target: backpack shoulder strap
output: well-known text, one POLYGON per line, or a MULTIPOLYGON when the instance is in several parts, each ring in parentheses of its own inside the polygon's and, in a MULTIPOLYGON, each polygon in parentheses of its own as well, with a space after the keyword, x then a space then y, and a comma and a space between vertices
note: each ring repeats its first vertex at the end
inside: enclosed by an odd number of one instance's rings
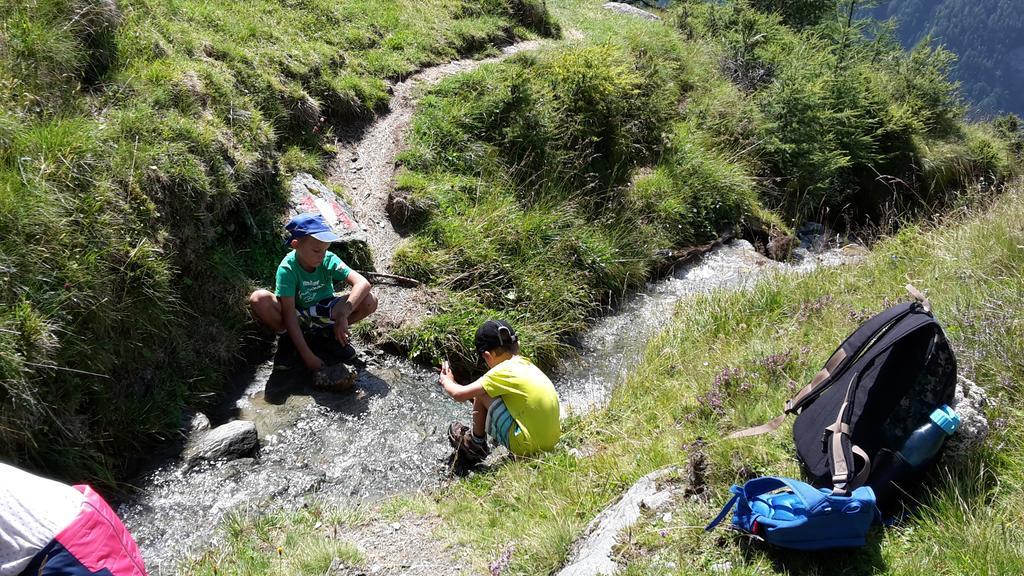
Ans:
POLYGON ((730 489, 730 490, 733 495, 723 507, 719 513, 705 528, 705 532, 710 532, 721 523, 732 509, 740 497, 742 488, 734 484, 730 489))
POLYGON ((786 415, 797 412, 831 385, 835 378, 841 374, 890 328, 911 313, 922 310, 922 306, 917 301, 894 306, 874 316, 863 324, 849 336, 842 343, 834 352, 825 365, 800 391, 785 403, 783 413, 767 423, 730 433, 726 438, 732 439, 759 435, 776 430, 785 420, 786 415))
POLYGON ((828 441, 826 452, 828 453, 830 469, 832 473, 833 494, 843 496, 864 483, 870 473, 871 461, 866 452, 858 446, 854 445, 850 437, 849 415, 854 407, 854 399, 859 385, 860 373, 856 373, 851 380, 844 399, 834 423, 826 427, 823 442, 828 441), (855 474, 856 467, 854 461, 855 456, 862 458, 864 463, 859 472, 855 474))

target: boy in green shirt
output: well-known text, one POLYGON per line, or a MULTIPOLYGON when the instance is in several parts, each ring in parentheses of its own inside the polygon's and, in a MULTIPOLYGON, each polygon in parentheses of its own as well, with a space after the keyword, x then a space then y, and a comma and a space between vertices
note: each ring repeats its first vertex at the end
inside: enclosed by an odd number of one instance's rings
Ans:
POLYGON ((450 423, 449 440, 462 461, 470 465, 481 462, 489 453, 485 435, 490 435, 494 441, 504 446, 514 455, 526 456, 553 449, 560 436, 560 412, 558 396, 549 378, 525 357, 519 355, 520 350, 518 337, 513 328, 504 320, 487 320, 478 329, 475 336, 475 346, 478 354, 490 370, 468 386, 457 383, 447 362, 442 364, 439 381, 446 393, 458 401, 473 400, 473 426, 470 428, 458 422, 450 423))
POLYGON ((366 278, 350 268, 337 256, 328 250, 330 243, 341 239, 330 228, 320 214, 302 214, 292 219, 285 228, 289 234, 287 243, 293 250, 282 260, 277 269, 275 291, 257 290, 250 296, 249 303, 255 317, 262 323, 279 334, 288 334, 307 368, 315 372, 323 368, 324 362, 309 348, 299 323, 300 317, 308 326, 333 327, 333 334, 339 344, 347 349, 351 357, 356 353, 349 345, 351 325, 373 313, 377 306, 377 299, 370 291, 372 286, 366 278), (351 287, 348 295, 334 296, 334 281, 343 281, 351 287))

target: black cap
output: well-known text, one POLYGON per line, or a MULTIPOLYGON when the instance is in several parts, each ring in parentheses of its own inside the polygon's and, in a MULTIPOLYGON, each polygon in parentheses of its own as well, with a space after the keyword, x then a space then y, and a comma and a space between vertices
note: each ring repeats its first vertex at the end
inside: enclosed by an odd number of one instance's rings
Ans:
POLYGON ((491 319, 484 322, 478 329, 475 336, 474 343, 478 354, 501 347, 507 348, 518 341, 518 337, 515 331, 509 323, 503 320, 495 320, 491 319))

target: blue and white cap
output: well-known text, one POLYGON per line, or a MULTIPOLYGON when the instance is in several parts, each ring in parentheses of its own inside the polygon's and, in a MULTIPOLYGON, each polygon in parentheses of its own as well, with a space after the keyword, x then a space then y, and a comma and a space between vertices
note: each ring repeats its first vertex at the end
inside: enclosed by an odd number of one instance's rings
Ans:
POLYGON ((326 222, 321 214, 315 213, 305 213, 294 217, 288 223, 285 228, 289 235, 286 241, 286 244, 292 240, 308 236, 315 238, 324 242, 333 242, 340 241, 341 237, 336 234, 326 222))

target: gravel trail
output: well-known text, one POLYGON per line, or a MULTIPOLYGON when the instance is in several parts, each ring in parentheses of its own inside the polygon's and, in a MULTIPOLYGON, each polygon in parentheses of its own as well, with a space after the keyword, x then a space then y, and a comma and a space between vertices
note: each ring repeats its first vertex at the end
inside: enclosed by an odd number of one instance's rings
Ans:
POLYGON ((479 60, 463 59, 425 69, 394 85, 389 110, 375 119, 369 126, 356 126, 341 134, 337 141, 338 153, 330 171, 329 179, 332 183, 342 186, 351 196, 356 217, 366 228, 375 265, 378 272, 390 272, 392 255, 402 238, 394 228, 386 212, 386 207, 395 171, 395 159, 404 146, 422 87, 433 85, 450 76, 474 70, 482 65, 499 61, 520 52, 536 49, 542 45, 543 41, 529 40, 506 46, 499 56, 479 60))

